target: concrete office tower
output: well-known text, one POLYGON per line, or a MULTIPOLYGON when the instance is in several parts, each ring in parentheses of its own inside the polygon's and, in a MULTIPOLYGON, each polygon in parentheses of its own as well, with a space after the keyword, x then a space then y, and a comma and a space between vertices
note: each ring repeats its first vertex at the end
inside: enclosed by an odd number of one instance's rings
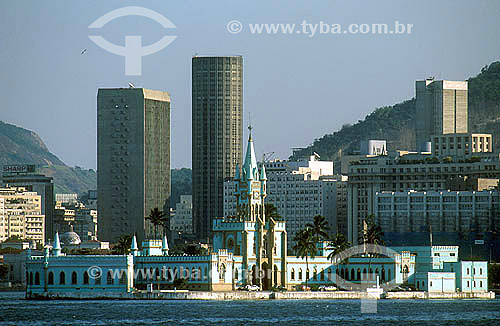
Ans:
POLYGON ((117 88, 115 89, 99 89, 97 99, 97 116, 98 126, 97 131, 98 185, 98 239, 105 241, 117 241, 121 235, 136 234, 140 242, 146 236, 152 236, 153 227, 145 219, 151 209, 157 207, 161 210, 169 212, 170 190, 170 97, 167 92, 135 88, 117 88))
POLYGON ((442 135, 449 134, 468 133, 468 81, 458 81, 436 80, 430 78, 422 81, 416 81, 416 150, 419 151, 424 143, 431 141, 431 135, 442 135))
POLYGON ((242 157, 243 83, 243 58, 239 56, 232 56, 228 57, 192 57, 192 148, 193 188, 193 229, 199 239, 206 240, 210 237, 213 217, 223 217, 223 183, 225 179, 233 177, 238 163, 241 167, 242 157))

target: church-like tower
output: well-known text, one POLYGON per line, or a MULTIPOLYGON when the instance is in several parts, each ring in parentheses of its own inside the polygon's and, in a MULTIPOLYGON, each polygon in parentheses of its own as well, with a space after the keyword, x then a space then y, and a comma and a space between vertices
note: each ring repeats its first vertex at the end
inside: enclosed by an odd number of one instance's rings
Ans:
POLYGON ((242 273, 251 274, 247 281, 260 286, 265 289, 275 285, 285 286, 286 280, 286 237, 285 222, 279 222, 265 215, 265 200, 267 193, 266 185, 267 179, 264 164, 259 171, 256 158, 252 136, 252 128, 249 127, 249 136, 245 158, 242 167, 237 166, 235 172, 235 196, 237 200, 237 214, 233 217, 214 219, 214 249, 227 249, 236 256, 241 255, 242 265, 242 273))

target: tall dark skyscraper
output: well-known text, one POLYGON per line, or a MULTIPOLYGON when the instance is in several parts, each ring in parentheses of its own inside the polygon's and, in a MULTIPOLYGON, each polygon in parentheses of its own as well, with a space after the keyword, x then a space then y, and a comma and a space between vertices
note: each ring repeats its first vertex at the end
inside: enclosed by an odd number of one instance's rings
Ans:
POLYGON ((192 57, 192 137, 193 199, 193 228, 199 239, 206 240, 210 236, 213 218, 223 216, 223 183, 225 179, 234 176, 236 166, 242 162, 243 92, 243 58, 239 56, 231 56, 227 57, 192 57))
POLYGON ((118 89, 99 89, 97 100, 97 116, 98 126, 97 130, 98 188, 98 209, 99 213, 98 226, 99 240, 116 241, 120 236, 135 233, 140 241, 146 236, 152 236, 152 227, 145 219, 151 209, 157 207, 168 212, 170 197, 170 95, 166 92, 136 88, 122 88, 118 89))

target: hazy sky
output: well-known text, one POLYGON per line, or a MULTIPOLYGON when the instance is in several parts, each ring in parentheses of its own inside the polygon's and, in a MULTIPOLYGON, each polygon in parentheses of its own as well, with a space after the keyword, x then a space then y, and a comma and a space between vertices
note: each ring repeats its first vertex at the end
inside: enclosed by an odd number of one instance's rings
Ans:
POLYGON ((0 0, 0 119, 37 132, 52 151, 68 164, 96 168, 96 96, 98 87, 126 87, 129 80, 139 87, 169 91, 172 99, 171 122, 171 167, 191 167, 191 57, 196 53, 203 55, 227 55, 238 54, 244 56, 244 102, 245 122, 251 112, 257 154, 274 151, 279 159, 288 157, 291 148, 305 146, 325 134, 339 129, 342 124, 357 122, 378 106, 389 105, 414 96, 414 81, 431 75, 438 78, 462 80, 474 75, 485 65, 500 59, 500 1, 275 1, 14 1, 0 0), (413 25, 411 34, 318 34, 311 37, 304 34, 252 34, 248 24, 261 23, 275 23, 296 24, 298 30, 304 20, 309 24, 341 24, 344 29, 350 24, 387 23, 391 29, 395 21, 413 25), (165 35, 176 35, 177 39, 161 51, 142 58, 142 76, 125 76, 124 57, 104 51, 90 40, 88 35, 101 35, 111 43, 124 45, 125 35, 142 35, 142 45, 152 44, 165 35), (115 9, 134 5, 149 8, 168 18, 177 28, 168 30, 149 18, 132 16, 115 19, 99 30, 91 30, 87 27, 103 14, 115 9), (244 30, 237 34, 228 33, 227 24, 233 20, 241 21, 244 30))

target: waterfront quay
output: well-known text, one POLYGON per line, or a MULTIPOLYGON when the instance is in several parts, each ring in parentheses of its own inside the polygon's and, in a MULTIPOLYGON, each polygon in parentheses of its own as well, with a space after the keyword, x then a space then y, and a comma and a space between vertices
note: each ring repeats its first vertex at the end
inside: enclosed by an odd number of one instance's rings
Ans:
POLYGON ((80 292, 76 291, 64 293, 64 296, 54 295, 37 295, 27 296, 27 299, 101 299, 129 299, 180 300, 217 300, 226 301, 249 300, 280 300, 295 299, 299 300, 308 299, 375 299, 495 299, 495 292, 432 292, 416 291, 384 292, 379 295, 358 291, 333 291, 329 292, 309 291, 293 291, 281 292, 259 291, 252 292, 242 291, 223 291, 219 292, 209 291, 166 290, 140 291, 140 290, 127 293, 107 293, 103 297, 103 293, 93 295, 88 292, 80 292))

